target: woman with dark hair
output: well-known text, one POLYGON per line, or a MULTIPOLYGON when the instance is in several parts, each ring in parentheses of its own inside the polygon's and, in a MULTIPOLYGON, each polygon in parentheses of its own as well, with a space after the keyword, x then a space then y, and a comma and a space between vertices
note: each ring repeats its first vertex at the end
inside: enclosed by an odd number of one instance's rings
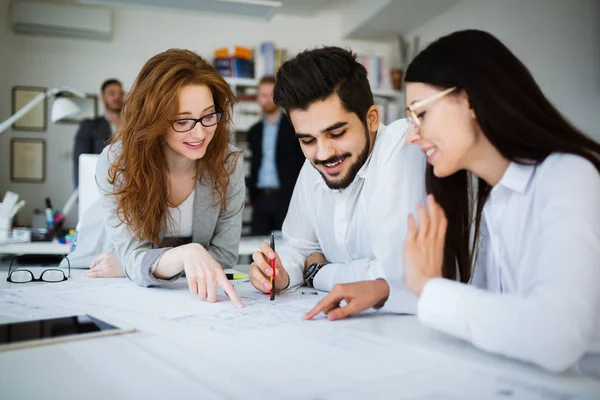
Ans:
POLYGON ((500 41, 484 31, 468 30, 453 33, 432 43, 412 61, 406 73, 407 118, 412 126, 407 133, 407 142, 421 146, 428 159, 426 178, 429 211, 419 207, 419 228, 411 216, 404 248, 404 278, 409 289, 419 296, 418 317, 424 323, 470 342, 481 349, 534 363, 553 371, 570 369, 600 378, 600 145, 570 124, 545 97, 528 70, 500 41), (453 271, 457 265, 459 273, 458 281, 442 278, 444 271, 453 271))
POLYGON ((228 142, 228 129, 235 97, 228 85, 209 63, 191 51, 171 49, 153 57, 144 65, 125 101, 120 127, 110 144, 99 157, 95 176, 101 199, 85 215, 101 220, 101 227, 83 221, 75 250, 70 256, 74 263, 95 256, 87 277, 102 277, 127 276, 141 286, 159 285, 176 279, 185 273, 191 292, 210 302, 216 301, 217 287, 221 287, 239 307, 241 302, 223 271, 223 267, 233 267, 237 262, 245 188, 242 158, 228 142))

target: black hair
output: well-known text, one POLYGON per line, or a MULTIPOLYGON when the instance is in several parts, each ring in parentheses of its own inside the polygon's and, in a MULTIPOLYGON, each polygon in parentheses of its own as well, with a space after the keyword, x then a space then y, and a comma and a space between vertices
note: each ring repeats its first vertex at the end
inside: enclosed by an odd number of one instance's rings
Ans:
POLYGON ((364 66, 358 62, 356 54, 351 51, 337 47, 323 47, 304 51, 294 58, 284 63, 278 71, 274 91, 274 103, 284 109, 287 114, 292 110, 305 110, 314 102, 327 99, 334 94, 338 95, 345 110, 356 114, 365 126, 368 109, 374 104, 373 96, 367 76, 367 72, 364 66))
POLYGON ((122 87, 122 83, 118 80, 114 78, 111 78, 104 81, 101 87, 101 93, 104 94, 105 89, 110 85, 116 84, 122 87))
MULTIPOLYGON (((465 30, 452 33, 433 42, 415 57, 406 71, 405 81, 425 83, 442 89, 457 87, 449 96, 466 93, 471 108, 483 133, 492 145, 508 160, 522 164, 537 165, 552 153, 558 152, 576 154, 588 160, 600 171, 600 145, 569 123, 544 95, 527 68, 507 47, 491 34, 477 30, 465 30)), ((435 177, 430 164, 426 171, 426 184, 428 193, 432 193, 443 208, 448 219, 443 270, 444 277, 455 279, 458 271, 462 282, 468 282, 475 255, 476 239, 470 249, 472 221, 476 222, 473 238, 478 239, 482 210, 491 188, 483 179, 477 179, 477 190, 472 186, 473 178, 468 172, 463 170, 444 178, 435 177)))

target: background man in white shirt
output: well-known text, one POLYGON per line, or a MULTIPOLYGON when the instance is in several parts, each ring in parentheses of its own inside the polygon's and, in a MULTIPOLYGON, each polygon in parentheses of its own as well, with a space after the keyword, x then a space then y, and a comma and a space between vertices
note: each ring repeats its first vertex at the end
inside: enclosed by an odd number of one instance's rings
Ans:
POLYGON ((365 69, 350 51, 335 47, 326 47, 303 52, 280 67, 273 99, 289 115, 304 154, 307 159, 300 173, 282 230, 285 243, 274 252, 265 242, 261 246, 261 251, 254 253, 250 273, 251 282, 259 291, 268 292, 271 288, 269 259, 276 259, 275 289, 280 290, 304 284, 323 290, 371 293, 371 296, 360 297, 361 305, 350 302, 348 306, 335 311, 329 318, 335 319, 337 312, 347 316, 355 310, 384 306, 386 310, 411 313, 415 311, 416 297, 405 289, 402 279, 402 245, 406 231, 406 218, 425 197, 424 180, 425 159, 420 151, 405 144, 403 138, 408 126, 404 119, 386 127, 379 124, 379 111, 375 105, 365 69), (361 282, 351 286, 343 284, 361 282))

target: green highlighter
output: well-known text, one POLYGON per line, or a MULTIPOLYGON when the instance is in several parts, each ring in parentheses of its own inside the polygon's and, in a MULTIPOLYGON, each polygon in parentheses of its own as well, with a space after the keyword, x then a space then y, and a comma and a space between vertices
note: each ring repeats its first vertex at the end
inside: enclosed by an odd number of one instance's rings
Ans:
POLYGON ((245 279, 245 274, 241 273, 226 273, 226 276, 228 280, 238 280, 245 279))

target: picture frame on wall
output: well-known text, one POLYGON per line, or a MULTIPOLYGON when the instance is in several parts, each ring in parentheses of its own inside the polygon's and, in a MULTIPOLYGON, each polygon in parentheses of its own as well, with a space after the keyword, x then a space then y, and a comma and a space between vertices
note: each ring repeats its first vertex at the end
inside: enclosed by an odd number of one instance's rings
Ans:
POLYGON ((46 151, 44 139, 20 138, 11 138, 10 178, 12 182, 26 182, 39 183, 45 181, 45 165, 46 151))
MULTIPOLYGON (((46 131, 47 125, 47 98, 45 98, 32 109, 12 125, 12 129, 22 131, 33 131, 42 132, 46 131)), ((42 87, 20 86, 14 86, 12 89, 12 113, 13 115, 37 96, 46 92, 47 89, 42 87)))
POLYGON ((95 94, 86 93, 84 98, 82 98, 69 94, 64 93, 60 95, 63 97, 68 97, 72 101, 78 105, 81 111, 77 116, 70 118, 66 118, 59 121, 56 123, 80 123, 86 119, 95 119, 98 115, 98 96, 95 94))

